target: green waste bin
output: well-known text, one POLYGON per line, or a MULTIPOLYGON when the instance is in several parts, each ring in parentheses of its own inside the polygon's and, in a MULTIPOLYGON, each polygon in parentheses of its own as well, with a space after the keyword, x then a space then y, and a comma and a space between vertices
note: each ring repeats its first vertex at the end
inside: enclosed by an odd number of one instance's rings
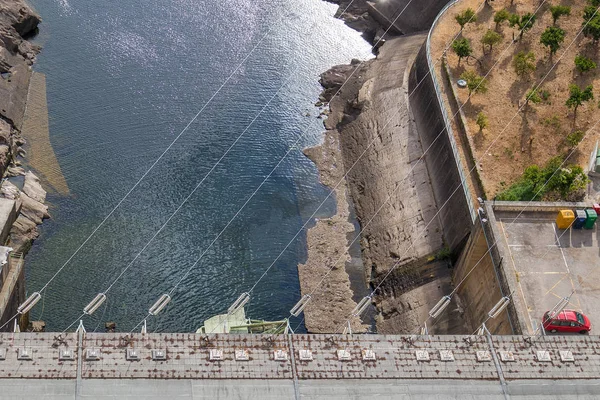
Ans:
POLYGON ((587 209, 586 212, 586 221, 584 227, 586 229, 593 229, 595 223, 597 219, 597 214, 595 210, 591 209, 587 209))

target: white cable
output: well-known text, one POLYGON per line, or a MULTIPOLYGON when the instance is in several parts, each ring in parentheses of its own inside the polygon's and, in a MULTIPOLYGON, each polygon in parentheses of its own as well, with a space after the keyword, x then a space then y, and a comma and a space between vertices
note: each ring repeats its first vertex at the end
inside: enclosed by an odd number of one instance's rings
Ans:
MULTIPOLYGON (((53 275, 39 291, 40 292, 44 291, 48 286, 62 271, 87 243, 112 215, 137 187, 179 139, 183 135, 227 84, 246 62, 256 50, 269 35, 271 31, 279 22, 283 20, 286 14, 282 14, 279 18, 267 31, 253 47, 250 51, 225 80, 176 137, 138 180, 123 197, 94 229, 75 251, 53 275)), ((354 0, 351 0, 344 12, 351 6, 354 0)), ((15 318, 19 314, 16 314, 11 320, 15 318)))
MULTIPOLYGON (((306 132, 306 130, 289 149, 267 176, 242 206, 213 240, 209 245, 168 293, 171 296, 179 286, 187 277, 203 257, 240 213, 278 167, 296 145, 306 132)), ((313 214, 290 241, 276 259, 263 274, 248 293, 250 293, 266 275, 270 269, 302 231, 330 196, 334 193, 336 188, 343 182, 348 172, 353 168, 350 168, 336 186, 326 197, 317 208, 313 214)), ((373 45, 371 49, 375 49, 380 42, 384 38, 386 33, 393 27, 393 25, 411 3, 414 0, 410 0, 399 15, 396 17, 390 26, 384 33, 378 41, 373 45)), ((332 97, 333 99, 339 94, 346 84, 358 69, 363 65, 365 61, 361 61, 355 68, 332 97)), ((148 314, 144 319, 133 328, 134 331, 150 314, 148 314)), ((365 154, 366 150, 361 156, 365 154)))
MULTIPOLYGON (((586 27, 600 9, 600 7, 598 7, 590 19, 586 22, 578 33, 559 58, 536 86, 533 90, 537 90, 562 59, 573 44, 581 34, 586 27)), ((502 136, 504 132, 510 125, 525 105, 525 103, 518 108, 516 112, 497 137, 484 152, 484 154, 488 153, 489 151, 502 136)), ((373 296, 383 283, 399 265, 401 261, 397 261, 390 269, 384 277, 375 288, 371 292, 371 296, 373 296)), ((458 188, 459 188, 466 183, 462 179, 460 184, 455 190, 444 204, 438 211, 437 215, 443 208, 454 194, 458 188)), ((404 255, 415 245, 412 243, 403 255, 404 255)), ((469 172, 470 175, 476 167, 474 165, 469 172)), ((424 231, 425 231, 433 219, 426 225, 424 231)), ((348 318, 341 326, 344 326, 349 320, 348 318)), ((464 104, 458 109, 457 114, 464 105, 464 104)), ((543 2, 538 8, 538 10, 545 3, 543 2)), ((496 62, 492 68, 493 69, 498 62, 496 62)), ((489 252, 491 248, 487 250, 489 252)))

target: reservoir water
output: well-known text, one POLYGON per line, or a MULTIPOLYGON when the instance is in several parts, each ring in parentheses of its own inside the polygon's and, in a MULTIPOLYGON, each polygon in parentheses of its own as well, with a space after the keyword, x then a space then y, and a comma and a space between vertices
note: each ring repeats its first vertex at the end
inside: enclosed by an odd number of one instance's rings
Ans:
MULTIPOLYGON (((92 316, 83 317, 87 330, 102 329, 105 321, 115 321, 120 332, 134 328, 161 294, 170 291, 204 251, 205 255, 173 294, 173 300, 160 316, 148 320, 148 331, 193 331, 208 317, 225 311, 241 292, 248 291, 291 240, 292 244, 254 290, 246 311, 252 318, 281 319, 300 297, 296 265, 306 257, 304 234, 292 239, 329 192, 318 183, 317 171, 300 149, 319 143, 323 128, 314 104, 320 92, 318 75, 333 65, 369 56, 369 47, 359 35, 332 17, 337 6, 318 0, 145 0, 117 1, 29 0, 44 19, 36 42, 44 46, 34 70, 46 74, 51 142, 69 188, 69 196, 50 191, 51 215, 27 258, 27 292, 39 290, 100 223, 241 63, 240 67, 176 143, 43 293, 43 300, 32 312, 31 318, 45 320, 49 331, 63 330, 78 318, 86 304, 109 286, 244 130, 243 136, 189 200, 108 293, 108 301, 92 316), (300 141, 217 240, 210 244, 302 134, 300 141)), ((332 198, 317 212, 317 217, 330 215, 335 205, 332 198)))

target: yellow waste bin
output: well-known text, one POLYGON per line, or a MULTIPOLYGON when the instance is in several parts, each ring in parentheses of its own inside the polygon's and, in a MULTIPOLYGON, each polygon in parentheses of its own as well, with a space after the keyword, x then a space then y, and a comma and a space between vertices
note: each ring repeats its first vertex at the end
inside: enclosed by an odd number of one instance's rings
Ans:
POLYGON ((573 211, 571 210, 560 210, 556 219, 556 224, 559 230, 560 229, 568 229, 574 221, 575 219, 575 215, 573 211))

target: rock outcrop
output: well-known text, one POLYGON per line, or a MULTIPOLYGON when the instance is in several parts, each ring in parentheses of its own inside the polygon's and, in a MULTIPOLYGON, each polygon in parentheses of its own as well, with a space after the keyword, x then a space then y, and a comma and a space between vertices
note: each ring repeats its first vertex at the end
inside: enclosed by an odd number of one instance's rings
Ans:
POLYGON ((18 252, 26 252, 29 248, 33 240, 39 236, 37 226, 41 224, 45 218, 49 218, 48 208, 44 203, 46 196, 46 191, 42 188, 38 177, 31 172, 26 173, 22 192, 17 186, 8 181, 4 181, 0 189, 0 196, 11 199, 17 200, 17 207, 19 214, 10 232, 10 246, 18 252))
POLYGON ((31 74, 31 67, 40 49, 26 39, 36 33, 41 19, 23 0, 0 0, 0 176, 25 176, 22 192, 16 185, 4 179, 0 188, 0 196, 16 200, 19 213, 10 233, 10 246, 20 252, 27 252, 31 243, 38 235, 37 227, 45 219, 49 217, 47 205, 45 205, 46 193, 36 175, 23 169, 17 158, 26 155, 21 146, 25 143, 20 134, 24 117, 31 74))

